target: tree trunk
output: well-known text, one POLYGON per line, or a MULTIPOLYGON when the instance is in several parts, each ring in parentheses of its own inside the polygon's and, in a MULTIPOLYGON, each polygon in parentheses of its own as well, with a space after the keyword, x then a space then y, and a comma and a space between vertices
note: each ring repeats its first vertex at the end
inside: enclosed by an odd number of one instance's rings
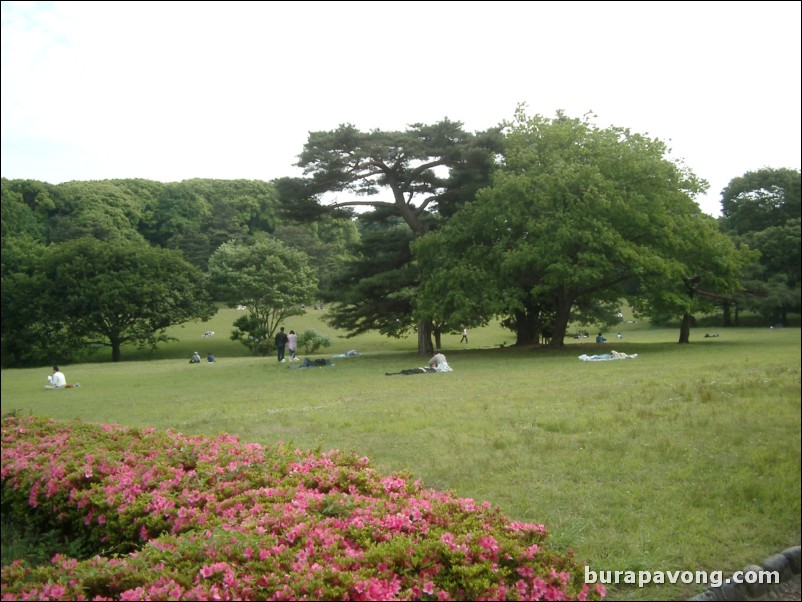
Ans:
POLYGON ((527 345, 538 342, 537 323, 537 315, 527 310, 516 310, 514 313, 516 339, 515 346, 522 346, 527 345))
POLYGON ((558 305, 554 321, 551 339, 547 346, 549 349, 559 349, 564 347, 564 342, 566 335, 567 327, 572 303, 565 302, 558 305))
POLYGON ((723 325, 726 327, 733 325, 732 318, 732 312, 730 303, 723 303, 723 325))
POLYGON ((121 362, 121 345, 119 340, 113 339, 115 340, 111 340, 112 354, 112 362, 121 362))
POLYGON ((418 325, 418 356, 431 356, 434 352, 434 348, 432 342, 432 325, 430 320, 422 319, 418 325))
POLYGON ((683 344, 689 343, 690 330, 693 318, 690 313, 685 313, 682 320, 680 330, 680 335, 678 343, 683 344))

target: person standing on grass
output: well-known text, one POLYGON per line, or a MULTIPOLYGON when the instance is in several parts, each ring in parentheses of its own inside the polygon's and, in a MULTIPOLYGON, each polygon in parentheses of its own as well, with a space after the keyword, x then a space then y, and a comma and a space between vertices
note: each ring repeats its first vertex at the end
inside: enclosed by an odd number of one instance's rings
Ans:
POLYGON ((281 363, 285 362, 285 350, 288 340, 288 336, 283 326, 280 329, 279 333, 276 334, 275 339, 275 343, 276 345, 278 362, 281 363))
POLYGON ((288 337, 287 344, 287 348, 290 354, 290 361, 297 361, 296 355, 297 351, 297 335, 294 330, 290 330, 288 337))
POLYGON ((462 336, 460 340, 460 343, 465 342, 467 345, 468 341, 468 333, 467 328, 463 328, 462 332, 462 336))

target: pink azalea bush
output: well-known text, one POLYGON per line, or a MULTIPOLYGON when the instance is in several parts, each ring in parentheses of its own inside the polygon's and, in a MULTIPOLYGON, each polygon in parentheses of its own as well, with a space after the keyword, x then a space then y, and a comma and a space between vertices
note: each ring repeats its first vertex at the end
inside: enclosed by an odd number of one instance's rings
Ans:
POLYGON ((549 550, 545 526, 512 521, 490 505, 426 489, 403 473, 380 475, 365 458, 338 451, 323 453, 242 443, 234 436, 188 437, 176 432, 9 416, 2 420, 2 465, 3 511, 48 528, 57 527, 90 543, 95 556, 82 560, 57 554, 48 566, 32 567, 19 560, 2 568, 2 600, 487 600, 596 600, 604 597, 604 587, 583 584, 584 568, 568 553, 549 550))

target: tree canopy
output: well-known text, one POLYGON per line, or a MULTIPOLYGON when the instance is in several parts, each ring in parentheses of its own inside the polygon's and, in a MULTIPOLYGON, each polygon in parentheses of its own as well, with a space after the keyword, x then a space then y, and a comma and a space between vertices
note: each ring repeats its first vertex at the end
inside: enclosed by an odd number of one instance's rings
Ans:
POLYGON ((452 213, 457 198, 470 200, 477 188, 485 183, 500 142, 497 128, 476 135, 463 131, 462 123, 446 119, 432 125, 414 124, 404 131, 388 132, 377 130, 364 133, 348 123, 333 131, 311 132, 297 163, 304 171, 305 178, 285 178, 277 181, 282 210, 286 213, 302 219, 327 211, 367 207, 400 217, 417 237, 424 234, 437 222, 438 203, 447 206, 452 213), (328 200, 324 194, 346 192, 346 197, 328 200))
POLYGON ((755 171, 751 171, 733 179, 722 192, 722 217, 721 224, 723 230, 740 234, 762 231, 770 227, 784 226, 789 220, 800 218, 802 195, 802 179, 800 171, 786 168, 778 169, 765 168, 755 171))
MULTIPOLYGON (((433 229, 462 205, 472 199, 476 190, 487 182, 500 146, 499 128, 473 134, 464 131, 461 123, 445 119, 432 125, 414 124, 404 131, 387 132, 378 130, 363 132, 348 123, 333 131, 311 132, 297 165, 304 169, 304 178, 284 178, 276 182, 283 214, 299 219, 313 219, 324 213, 350 216, 356 208, 372 208, 372 219, 400 218, 410 230, 413 238, 421 236, 433 229)), ((419 324, 419 354, 432 352, 431 324, 425 321, 419 324)), ((348 320, 353 324, 359 321, 359 307, 343 308, 352 316, 348 320)), ((336 301, 349 304, 348 294, 336 301)), ((364 315, 365 323, 374 319, 364 315)), ((403 257, 408 251, 399 250, 403 257)))
POLYGON ((324 297, 338 299, 339 303, 331 307, 327 313, 327 322, 333 327, 344 330, 351 336, 374 330, 388 336, 400 336, 407 333, 415 326, 412 303, 418 280, 418 272, 411 260, 410 241, 414 238, 409 229, 396 218, 362 225, 360 242, 352 248, 354 257, 343 263, 338 272, 333 276, 328 288, 322 290, 324 297))
POLYGON ((337 272, 341 262, 350 256, 349 245, 359 239, 354 222, 327 218, 311 223, 296 223, 277 217, 275 188, 272 183, 259 181, 194 179, 176 183, 164 183, 141 179, 125 179, 80 182, 76 181, 55 185, 29 180, 9 180, 4 177, 0 183, 2 206, 3 289, 3 364, 51 363, 56 356, 63 362, 87 349, 79 339, 73 340, 65 335, 55 337, 52 319, 47 324, 48 337, 37 329, 43 324, 36 320, 39 291, 48 284, 41 272, 43 255, 56 253, 56 246, 86 238, 118 244, 149 245, 155 248, 172 249, 200 270, 206 271, 208 258, 223 243, 249 244, 262 234, 273 233, 289 246, 306 251, 321 280, 337 272))
POLYGON ((744 293, 738 297, 738 306, 757 311, 770 323, 786 322, 788 312, 800 310, 800 266, 802 262, 800 251, 801 228, 800 207, 802 176, 799 170, 764 168, 733 179, 722 192, 722 208, 721 229, 732 236, 738 243, 759 251, 761 259, 747 273, 744 293))
POLYGON ((267 236, 259 236, 253 244, 227 243, 220 246, 209 261, 209 279, 214 289, 231 307, 244 306, 248 314, 235 322, 231 339, 240 341, 254 351, 264 354, 271 350, 273 338, 281 323, 288 317, 305 313, 302 305, 312 302, 317 292, 317 280, 313 269, 309 264, 308 257, 303 253, 267 236))
POLYGON ((62 354, 76 354, 82 349, 110 347, 113 361, 120 361, 122 344, 129 343, 152 348, 168 340, 164 332, 169 326, 211 317, 215 310, 207 291, 203 274, 184 260, 178 252, 155 248, 143 242, 119 241, 110 242, 89 238, 81 238, 19 255, 27 258, 27 269, 15 269, 3 283, 4 317, 12 320, 9 330, 4 329, 4 337, 35 336, 47 339, 38 341, 40 347, 62 354))
MULTIPOLYGON (((475 202, 464 207, 438 231, 421 238, 414 246, 425 276, 418 303, 419 311, 457 327, 487 320, 494 315, 502 316, 515 329, 518 343, 535 342, 544 334, 552 346, 562 346, 569 320, 577 318, 577 309, 597 313, 606 306, 611 313, 620 299, 633 295, 645 281, 663 278, 681 281, 687 269, 682 254, 689 239, 697 239, 691 224, 705 220, 693 197, 707 185, 667 156, 669 151, 663 142, 617 127, 600 129, 587 117, 575 120, 559 112, 555 118, 529 117, 520 106, 513 122, 507 124, 503 163, 493 178, 492 186, 480 191, 475 202)), ((719 248, 726 248, 727 239, 713 230, 712 235, 719 248)))

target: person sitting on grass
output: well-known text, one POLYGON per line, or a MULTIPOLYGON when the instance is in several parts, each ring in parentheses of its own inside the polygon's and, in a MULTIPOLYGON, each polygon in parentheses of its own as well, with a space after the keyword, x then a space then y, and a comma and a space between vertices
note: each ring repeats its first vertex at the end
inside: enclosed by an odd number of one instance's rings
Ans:
POLYGON ((58 366, 53 366, 53 374, 48 376, 47 379, 49 384, 43 388, 47 390, 57 390, 67 388, 79 387, 81 385, 77 383, 73 385, 67 384, 65 375, 59 368, 58 366))
POLYGON ((443 354, 438 350, 436 350, 435 355, 429 360, 428 367, 433 369, 436 372, 450 372, 454 370, 450 367, 444 354, 443 354))
POLYGON ((67 384, 66 382, 66 378, 63 372, 61 372, 58 366, 53 366, 53 374, 48 376, 47 379, 49 384, 44 389, 52 390, 66 388, 67 384))
POLYGON ((438 350, 434 356, 430 359, 427 367, 422 367, 411 369, 406 369, 393 373, 386 372, 385 375, 407 375, 431 373, 442 372, 450 372, 454 370, 448 365, 446 357, 438 350))

